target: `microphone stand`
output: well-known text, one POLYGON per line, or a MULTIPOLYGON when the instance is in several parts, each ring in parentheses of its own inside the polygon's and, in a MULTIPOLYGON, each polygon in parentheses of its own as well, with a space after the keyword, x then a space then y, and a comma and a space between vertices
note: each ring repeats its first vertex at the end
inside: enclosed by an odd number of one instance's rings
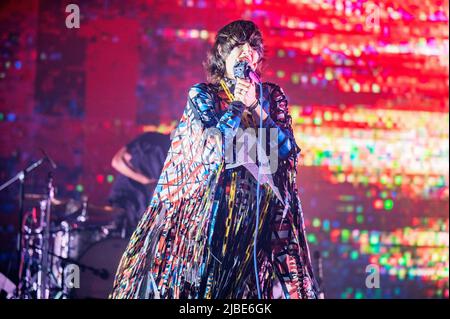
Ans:
MULTIPOLYGON (((0 185, 0 191, 5 189, 17 181, 19 181, 19 215, 17 243, 17 254, 19 265, 22 261, 22 251, 23 231, 22 227, 23 223, 25 191, 25 180, 28 174, 38 167, 43 164, 44 161, 49 158, 46 156, 33 163, 23 170, 19 172, 12 178, 6 182, 0 185)), ((17 299, 18 297, 19 299, 22 295, 20 284, 22 280, 22 274, 20 270, 22 268, 18 266, 18 284, 16 290, 17 299)))
POLYGON ((44 203, 41 204, 43 209, 41 209, 42 214, 41 217, 41 224, 44 228, 43 229, 42 239, 41 256, 41 264, 39 265, 38 280, 38 288, 37 295, 38 299, 48 299, 50 292, 48 280, 49 269, 51 268, 49 265, 51 262, 49 257, 50 253, 50 234, 51 212, 51 204, 54 198, 54 192, 53 177, 50 171, 48 177, 48 182, 47 187, 48 197, 46 201, 44 207, 44 203))

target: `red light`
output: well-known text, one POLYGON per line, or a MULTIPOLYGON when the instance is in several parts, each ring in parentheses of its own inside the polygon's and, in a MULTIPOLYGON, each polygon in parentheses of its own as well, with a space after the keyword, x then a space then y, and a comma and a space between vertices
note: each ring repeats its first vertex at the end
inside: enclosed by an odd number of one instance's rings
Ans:
POLYGON ((374 201, 374 208, 377 209, 382 209, 383 207, 383 201, 380 199, 378 199, 374 201))
POLYGON ((337 242, 340 235, 340 231, 337 229, 333 229, 335 230, 332 230, 330 234, 331 240, 333 242, 337 242))
POLYGON ((104 182, 104 176, 100 174, 99 173, 96 177, 97 182, 101 184, 104 182))

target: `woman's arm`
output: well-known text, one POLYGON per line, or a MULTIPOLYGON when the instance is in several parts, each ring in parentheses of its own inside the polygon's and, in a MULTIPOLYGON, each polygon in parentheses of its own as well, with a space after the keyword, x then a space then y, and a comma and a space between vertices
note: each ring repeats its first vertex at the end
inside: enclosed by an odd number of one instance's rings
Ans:
POLYGON ((150 179, 144 175, 136 171, 132 166, 130 161, 132 157, 127 151, 126 147, 122 147, 114 156, 111 163, 112 167, 120 173, 127 177, 132 179, 137 182, 146 185, 157 181, 154 179, 150 179))
POLYGON ((215 127, 219 129, 225 136, 234 136, 236 133, 239 126, 245 105, 241 102, 235 101, 229 104, 228 109, 222 117, 218 117, 214 109, 214 105, 215 103, 214 98, 209 91, 205 83, 195 84, 190 90, 189 95, 190 101, 195 112, 206 128, 215 127))
POLYGON ((286 159, 292 156, 296 157, 300 150, 295 141, 295 140, 292 128, 292 119, 288 111, 288 102, 286 96, 281 88, 277 85, 268 82, 269 87, 270 111, 270 116, 267 116, 263 121, 263 126, 266 128, 273 128, 277 129, 278 135, 278 143, 279 155, 281 159, 286 159))

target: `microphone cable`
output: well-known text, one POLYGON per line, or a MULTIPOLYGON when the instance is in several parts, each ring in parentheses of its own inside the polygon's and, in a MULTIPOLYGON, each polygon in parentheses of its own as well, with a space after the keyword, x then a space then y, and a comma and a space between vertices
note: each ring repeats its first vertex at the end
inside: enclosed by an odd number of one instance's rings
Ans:
MULTIPOLYGON (((243 78, 250 77, 251 80, 258 83, 260 95, 259 96, 259 103, 260 113, 258 133, 257 154, 259 147, 262 143, 262 134, 261 134, 263 123, 262 117, 263 103, 264 102, 262 82, 257 74, 249 67, 247 62, 241 61, 234 65, 234 71, 235 77, 243 78)), ((254 236, 253 245, 253 256, 254 270, 258 299, 261 299, 261 290, 260 286, 257 262, 257 241, 260 212, 260 156, 258 156, 257 164, 258 168, 257 179, 256 204, 256 216, 254 236)), ((231 101, 235 100, 233 96, 222 79, 220 83, 228 97, 229 97, 231 101)))
MULTIPOLYGON (((257 262, 257 242, 258 230, 260 214, 260 156, 258 156, 257 164, 258 164, 257 186, 256 197, 256 216, 254 237, 253 250, 254 268, 256 284, 258 299, 261 299, 261 290, 260 286, 258 269, 257 262)), ((263 124, 262 115, 262 106, 264 101, 263 92, 262 82, 259 80, 259 89, 260 93, 259 100, 260 105, 259 106, 260 110, 259 123, 258 136, 257 155, 258 153, 258 149, 262 142, 262 122, 263 124)))

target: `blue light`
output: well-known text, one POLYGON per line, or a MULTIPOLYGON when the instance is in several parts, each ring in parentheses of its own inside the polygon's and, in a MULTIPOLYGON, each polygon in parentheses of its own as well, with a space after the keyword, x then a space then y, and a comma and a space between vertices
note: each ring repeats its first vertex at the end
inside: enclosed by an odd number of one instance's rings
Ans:
POLYGON ((61 60, 62 56, 63 55, 59 52, 53 52, 52 54, 51 52, 49 59, 52 60, 61 60))
POLYGON ((7 121, 14 122, 16 119, 16 115, 13 113, 9 113, 7 116, 7 121))
POLYGON ((15 68, 17 69, 21 69, 22 65, 22 62, 20 61, 16 61, 15 64, 15 68))

